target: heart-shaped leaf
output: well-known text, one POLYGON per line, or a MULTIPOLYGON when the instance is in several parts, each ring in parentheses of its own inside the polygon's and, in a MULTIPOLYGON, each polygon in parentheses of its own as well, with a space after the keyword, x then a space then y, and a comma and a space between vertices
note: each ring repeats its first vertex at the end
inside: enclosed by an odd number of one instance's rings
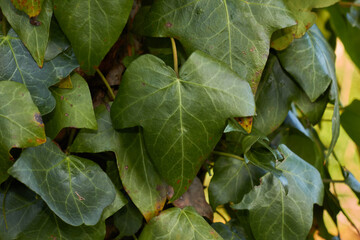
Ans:
POLYGON ((71 148, 71 152, 84 152, 93 153, 109 151, 113 151, 117 158, 118 166, 120 175, 124 188, 130 196, 132 200, 142 213, 147 221, 158 214, 164 206, 166 198, 166 186, 154 168, 146 151, 142 131, 116 132, 112 126, 109 112, 105 106, 101 105, 95 109, 96 116, 98 123, 98 130, 94 131, 85 129, 81 130, 77 136, 71 148))
MULTIPOLYGON (((25 13, 18 10, 14 7, 11 1, 16 2, 19 0, 1 0, 0 5, 3 13, 6 17, 10 24, 29 51, 39 67, 42 67, 49 37, 49 32, 51 19, 53 11, 52 0, 44 0, 42 7, 43 8, 40 14, 37 19, 41 24, 38 26, 30 24, 29 17, 25 13)), ((35 1, 39 3, 41 1, 35 1)))
POLYGON ((85 80, 79 75, 75 73, 71 76, 71 80, 73 85, 73 89, 68 89, 53 87, 51 89, 52 94, 56 100, 56 106, 54 110, 49 114, 44 117, 45 126, 47 136, 54 138, 60 131, 62 129, 66 127, 97 129, 97 124, 92 104, 91 96, 89 88, 85 80))
POLYGON ((139 240, 166 239, 182 239, 205 240, 209 240, 216 239, 220 240, 224 239, 191 207, 185 207, 184 209, 174 208, 170 208, 163 212, 158 216, 151 220, 148 225, 146 225, 141 234, 139 240))
POLYGON ((60 26, 70 41, 82 69, 86 71, 89 74, 93 74, 95 70, 110 49, 119 37, 127 21, 133 2, 132 0, 101 1, 101 4, 96 0, 54 0, 54 12, 60 26))
POLYGON ((44 0, 25 0, 27 1, 21 0, 11 0, 15 7, 21 11, 25 12, 29 17, 35 17, 40 14, 44 0))
POLYGON ((30 94, 24 85, 22 84, 10 81, 0 81, 0 184, 8 177, 7 170, 12 164, 9 153, 10 149, 15 147, 19 148, 23 148, 40 145, 46 141, 46 138, 44 130, 44 126, 39 111, 32 101, 30 94))
POLYGON ((10 174, 25 184, 31 189, 41 196, 51 210, 65 222, 74 226, 78 226, 82 224, 90 225, 94 225, 100 220, 103 210, 115 200, 115 190, 111 181, 98 165, 89 160, 74 156, 64 154, 55 143, 49 139, 46 143, 40 146, 24 150, 20 157, 9 171, 10 174))
POLYGON ((289 183, 289 190, 287 196, 282 185, 278 179, 268 174, 263 177, 261 185, 255 188, 248 194, 243 199, 241 203, 231 206, 236 209, 248 209, 250 213, 249 218, 251 229, 256 239, 305 239, 312 225, 313 213, 313 204, 321 205, 323 201, 324 192, 322 180, 318 171, 312 166, 291 152, 284 144, 278 147, 286 159, 277 167, 282 170, 289 183))
POLYGON ((55 101, 48 88, 67 76, 78 66, 74 55, 71 49, 70 49, 49 62, 45 63, 42 69, 40 69, 14 31, 11 29, 6 36, 0 35, 0 66, 7 66, 0 69, 0 81, 7 80, 11 80, 25 84, 29 91, 35 104, 37 105, 42 115, 49 113, 55 108, 55 101))
POLYGON ((174 189, 173 201, 181 196, 187 189, 206 158, 220 139, 228 118, 232 117, 249 116, 254 115, 254 100, 249 84, 241 79, 224 64, 211 58, 205 54, 197 51, 193 53, 182 67, 178 78, 175 72, 157 57, 150 55, 144 55, 133 61, 125 73, 116 98, 111 109, 111 115, 115 129, 126 128, 139 125, 143 127, 144 131, 145 144, 154 163, 159 172, 174 189))

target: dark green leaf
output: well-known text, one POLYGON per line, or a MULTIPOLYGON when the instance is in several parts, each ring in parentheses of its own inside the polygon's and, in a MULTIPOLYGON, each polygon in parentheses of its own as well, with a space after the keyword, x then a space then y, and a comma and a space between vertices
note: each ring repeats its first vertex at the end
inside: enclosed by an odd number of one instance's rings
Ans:
POLYGON ((279 59, 285 70, 291 74, 296 82, 302 87, 312 102, 319 98, 319 96, 325 92, 331 82, 333 75, 334 77, 335 68, 334 64, 328 63, 334 60, 334 52, 316 25, 314 25, 302 38, 294 40, 294 42, 285 50, 278 53, 279 59))
POLYGON ((344 129, 346 132, 355 143, 359 146, 360 146, 360 129, 359 125, 360 119, 360 101, 356 99, 351 103, 351 104, 346 107, 341 115, 341 124, 344 129))
POLYGON ((100 222, 94 226, 83 226, 75 227, 67 224, 55 215, 38 196, 23 185, 16 182, 11 184, 11 187, 5 196, 5 202, 3 202, 4 198, 4 192, 0 192, 0 211, 5 214, 8 228, 6 229, 4 218, 0 216, 0 239, 36 240, 49 239, 74 240, 74 239, 89 240, 103 240, 105 236, 105 222, 100 222), (4 205, 6 209, 2 209, 4 205))
POLYGON ((150 55, 141 56, 131 64, 124 75, 116 98, 111 110, 111 115, 115 128, 125 128, 139 125, 143 127, 146 147, 158 171, 174 189, 174 197, 170 200, 175 200, 185 192, 206 158, 220 139, 226 124, 227 118, 232 117, 250 116, 254 114, 254 102, 252 93, 248 83, 242 80, 224 64, 213 59, 198 51, 193 53, 182 67, 178 78, 173 70, 157 57, 150 55))
POLYGON ((114 201, 108 206, 104 209, 102 216, 102 220, 104 221, 108 218, 113 215, 125 206, 128 202, 127 198, 124 195, 124 194, 116 189, 116 195, 114 201))
POLYGON ((205 240, 217 239, 219 240, 224 239, 191 207, 187 207, 183 209, 175 208, 168 209, 156 217, 151 220, 148 225, 146 225, 141 234, 139 240, 166 239, 182 239, 205 240))
POLYGON ((73 152, 85 152, 94 153, 98 152, 111 151, 115 152, 117 159, 119 171, 123 186, 133 201, 148 221, 162 210, 166 199, 166 186, 163 182, 154 168, 146 151, 143 139, 143 134, 139 131, 132 131, 120 133, 114 130, 111 123, 110 114, 106 107, 102 105, 95 109, 98 126, 98 131, 86 130, 81 130, 74 142, 70 150, 73 152))
POLYGON ((11 148, 23 148, 40 145, 46 141, 46 138, 44 130, 44 126, 39 111, 32 101, 30 94, 24 85, 10 81, 0 81, 0 184, 8 177, 7 170, 12 164, 9 152, 11 148))
MULTIPOLYGON (((49 32, 51 19, 53 11, 52 0, 44 0, 42 6, 42 10, 39 16, 35 19, 42 23, 38 26, 36 26, 31 24, 28 15, 21 11, 16 9, 12 3, 13 2, 25 2, 20 0, 1 0, 0 5, 3 13, 11 25, 29 51, 39 67, 42 67, 49 37, 49 32)), ((32 1, 28 0, 27 2, 36 2, 40 3, 40 1, 32 1)))
POLYGON ((54 12, 60 26, 70 41, 82 69, 83 69, 89 74, 93 74, 96 68, 119 37, 127 21, 133 2, 132 0, 103 1, 99 2, 96 0, 54 0, 54 12))
POLYGON ((97 129, 97 123, 95 117, 94 111, 92 105, 92 101, 90 91, 86 81, 78 74, 76 73, 71 76, 71 80, 73 85, 73 89, 67 89, 55 87, 50 88, 53 95, 56 101, 56 106, 54 110, 49 114, 44 117, 45 126, 47 136, 48 136, 54 139, 61 129, 67 127, 80 128, 97 129))
POLYGON ((100 220, 103 210, 115 200, 115 190, 111 181, 98 165, 89 160, 74 156, 64 154, 55 143, 48 139, 47 143, 40 146, 24 150, 20 157, 9 171, 10 174, 25 184, 42 197, 52 211, 67 223, 76 226, 83 224, 90 225, 94 225, 100 220))
POLYGON ((39 68, 21 41, 13 30, 10 30, 7 36, 0 36, 0 65, 5 67, 0 70, 0 81, 7 80, 11 80, 25 84, 29 91, 35 104, 37 105, 42 115, 49 113, 55 108, 55 101, 48 88, 67 76, 78 66, 74 55, 71 49, 65 52, 49 62, 45 63, 42 69, 39 68))
MULTIPOLYGON (((124 188, 123 187, 121 181, 119 172, 117 167, 117 163, 114 161, 107 161, 106 164, 106 172, 109 177, 114 184, 116 188, 116 189, 120 190, 124 188)), ((78 144, 81 139, 84 132, 80 132, 76 141, 76 144, 78 144)), ((70 149, 75 149, 78 147, 76 146, 75 146, 70 149)))
POLYGON ((221 157, 216 160, 213 171, 214 171, 214 175, 210 183, 209 188, 209 200, 212 207, 214 209, 219 205, 231 202, 237 203, 241 201, 244 195, 250 191, 254 186, 259 184, 259 179, 265 173, 255 166, 251 164, 246 164, 245 162, 238 159, 223 157, 221 157))
POLYGON ((117 228, 119 230, 119 234, 118 238, 120 238, 120 239, 125 236, 131 236, 137 232, 140 228, 142 225, 143 221, 143 217, 141 213, 131 201, 127 205, 114 215, 114 224, 117 228))
POLYGON ((218 222, 211 224, 215 231, 219 233, 224 240, 246 240, 242 238, 235 233, 231 231, 231 229, 226 225, 222 223, 218 222))
POLYGON ((69 42, 56 21, 54 17, 51 22, 50 28, 49 39, 45 54, 44 60, 46 61, 50 61, 53 59, 61 53, 70 47, 70 43, 69 42))
POLYGON ((263 177, 261 185, 257 187, 244 197, 243 201, 239 204, 233 205, 234 209, 248 209, 250 213, 249 217, 251 228, 256 239, 305 239, 311 227, 313 216, 313 204, 322 204, 324 193, 322 180, 318 171, 313 167, 290 151, 285 145, 280 145, 280 150, 286 159, 277 167, 283 171, 289 183, 289 191, 287 196, 279 180, 268 174, 263 177))

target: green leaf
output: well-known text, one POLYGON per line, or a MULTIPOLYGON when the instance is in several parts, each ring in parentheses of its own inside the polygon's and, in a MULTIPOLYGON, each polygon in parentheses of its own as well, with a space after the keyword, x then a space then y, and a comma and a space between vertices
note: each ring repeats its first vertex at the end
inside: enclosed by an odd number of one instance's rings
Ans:
POLYGON ((163 212, 158 216, 152 219, 145 227, 140 235, 139 240, 164 239, 188 239, 199 240, 224 239, 191 207, 185 207, 184 209, 174 208, 170 208, 163 212))
POLYGON ((116 189, 116 193, 114 201, 108 206, 104 209, 102 216, 102 220, 104 221, 108 218, 113 215, 125 206, 128 202, 127 198, 124 195, 124 194, 116 189))
MULTIPOLYGON (((29 51, 39 67, 42 67, 49 37, 49 32, 51 19, 53 12, 52 0, 44 0, 42 7, 43 8, 40 14, 36 19, 42 23, 38 26, 30 24, 29 17, 23 12, 17 10, 11 2, 25 2, 20 0, 1 0, 0 5, 3 13, 6 17, 10 24, 29 51)), ((27 2, 35 2, 33 1, 27 0, 27 2)), ((34 1, 39 3, 43 0, 39 1, 34 1)))
POLYGON ((301 39, 297 39, 285 50, 278 53, 279 60, 286 71, 292 75, 294 79, 303 89, 312 102, 319 98, 319 96, 325 92, 331 82, 333 75, 334 77, 335 65, 328 63, 334 60, 334 52, 316 25, 314 25, 301 39))
POLYGON ((166 186, 154 168, 146 151, 142 132, 138 131, 118 132, 114 130, 111 123, 110 114, 105 106, 101 105, 95 109, 96 116, 98 123, 98 131, 84 129, 80 131, 73 144, 70 151, 75 152, 87 152, 92 153, 109 151, 113 151, 116 156, 122 184, 132 200, 142 213, 147 221, 158 214, 164 206, 166 198, 166 186))
POLYGON ((253 127, 260 131, 265 136, 277 129, 285 119, 289 110, 290 110, 291 103, 295 98, 299 88, 296 85, 286 74, 283 70, 277 58, 272 55, 270 56, 256 95, 256 110, 257 114, 254 118, 254 123, 253 127))
POLYGON ((129 202, 128 204, 114 215, 114 224, 117 228, 119 231, 119 235, 116 237, 120 239, 125 236, 131 236, 137 232, 141 227, 143 222, 143 217, 141 213, 132 202, 129 202))
POLYGON ((60 131, 62 129, 66 127, 80 128, 97 129, 97 123, 95 117, 94 111, 92 105, 92 101, 90 91, 86 81, 78 74, 76 73, 71 76, 71 80, 73 85, 73 89, 68 89, 53 87, 50 89, 56 101, 56 106, 54 110, 49 114, 44 117, 45 126, 46 130, 46 134, 51 138, 55 138, 60 131))
POLYGON ((248 83, 242 80, 224 64, 213 59, 198 51, 193 53, 182 67, 178 78, 173 70, 157 57, 150 55, 141 56, 130 65, 122 79, 118 94, 111 109, 111 115, 115 129, 132 127, 139 125, 144 128, 145 143, 149 154, 160 174, 174 189, 174 194, 171 201, 175 200, 185 192, 206 158, 211 152, 220 139, 228 118, 233 117, 250 116, 254 114, 254 102, 252 93, 248 83))
POLYGON ((360 118, 360 100, 355 99, 351 104, 344 108, 344 110, 342 114, 341 115, 341 124, 344 129, 346 132, 355 143, 359 146, 360 146, 360 128, 358 122, 359 124, 360 118))
POLYGON ((44 57, 45 61, 50 61, 70 47, 70 44, 64 33, 63 33, 55 19, 54 17, 51 22, 49 36, 48 44, 45 52, 45 56, 44 57))
POLYGON ((111 181, 98 165, 89 160, 74 156, 64 154, 55 143, 48 139, 47 143, 37 147, 25 149, 20 157, 9 171, 10 174, 25 184, 31 189, 41 196, 51 210, 65 222, 74 226, 78 226, 82 224, 90 225, 94 225, 100 220, 103 210, 115 200, 115 190, 111 181))
POLYGON ((0 192, 0 211, 5 214, 8 228, 6 229, 4 218, 0 216, 0 239, 36 240, 45 239, 51 239, 72 240, 76 239, 91 240, 103 240, 105 236, 105 222, 100 222, 94 226, 83 226, 75 227, 67 224, 54 214, 38 196, 23 185, 17 182, 13 182, 5 198, 5 202, 3 202, 4 198, 4 192, 0 192))
POLYGON ((271 36, 276 30, 291 26, 296 24, 292 13, 286 5, 288 1, 276 0, 277 1, 270 0, 260 1, 215 0, 210 2, 207 0, 199 0, 195 1, 189 0, 162 0, 160 1, 155 1, 151 8, 149 13, 144 17, 144 22, 139 23, 139 31, 144 32, 144 34, 156 37, 173 37, 179 40, 184 47, 188 54, 196 50, 200 50, 205 52, 212 56, 221 60, 247 81, 249 82, 254 92, 255 92, 267 59, 269 52, 271 36))
POLYGON ((86 71, 89 75, 95 73, 95 69, 100 63, 110 49, 118 39, 127 21, 133 2, 132 0, 103 1, 100 3, 96 0, 54 0, 54 12, 57 20, 60 26, 70 41, 82 69, 86 71))
POLYGON ((225 225, 225 224, 218 222, 216 222, 211 225, 221 236, 222 237, 227 240, 240 240, 244 239, 242 238, 237 234, 230 229, 229 226, 225 225))
POLYGON ((11 148, 23 148, 40 145, 46 141, 46 138, 44 130, 44 126, 39 111, 32 101, 30 94, 24 85, 10 81, 0 81, 0 161, 0 184, 8 177, 7 170, 12 164, 9 152, 11 148))
POLYGON ((44 1, 47 1, 45 0, 25 0, 27 1, 19 0, 11 0, 11 1, 17 9, 24 12, 30 17, 35 17, 39 15, 42 10, 42 6, 44 1))
POLYGON ((249 209, 249 214, 250 225, 256 239, 305 239, 312 225, 313 213, 313 204, 321 205, 323 200, 324 192, 322 180, 318 171, 312 166, 291 152, 284 144, 278 147, 286 159, 277 167, 282 170, 289 183, 289 191, 287 195, 279 180, 268 174, 263 177, 261 185, 253 189, 250 193, 246 195, 241 203, 231 206, 236 209, 249 209))
POLYGON ((70 49, 49 62, 45 63, 42 69, 39 68, 21 41, 13 30, 10 30, 7 36, 0 36, 0 65, 5 67, 0 70, 0 81, 10 80, 22 83, 28 88, 34 102, 38 107, 42 115, 49 113, 55 108, 55 101, 48 88, 67 76, 78 66, 74 54, 70 49))
POLYGON ((355 194, 360 201, 360 183, 350 171, 342 169, 342 172, 345 179, 345 182, 351 189, 355 194))
POLYGON ((214 209, 219 205, 231 202, 237 203, 241 201, 244 195, 250 191, 254 186, 259 184, 259 179, 264 173, 262 170, 251 164, 248 164, 243 161, 237 159, 225 157, 221 157, 216 160, 213 170, 214 172, 213 178, 211 180, 208 191, 209 191, 209 200, 212 207, 214 209))
POLYGON ((278 31, 273 35, 272 40, 271 47, 277 50, 282 50, 288 47, 292 42, 294 38, 301 38, 306 32, 315 22, 317 17, 316 13, 312 12, 311 13, 311 9, 316 8, 324 8, 333 5, 340 0, 294 0, 292 1, 285 1, 289 9, 292 13, 297 24, 293 26, 278 31))

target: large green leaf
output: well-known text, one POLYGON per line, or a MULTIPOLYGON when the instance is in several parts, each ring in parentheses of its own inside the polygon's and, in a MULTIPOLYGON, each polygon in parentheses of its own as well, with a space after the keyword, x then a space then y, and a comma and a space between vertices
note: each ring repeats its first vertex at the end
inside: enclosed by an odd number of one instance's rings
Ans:
POLYGON ((209 200, 212 207, 214 209, 219 205, 224 204, 230 202, 237 203, 241 201, 244 195, 250 191, 254 186, 259 184, 259 180, 263 173, 260 169, 253 165, 245 163, 245 162, 238 159, 225 157, 221 157, 216 160, 213 170, 214 175, 210 183, 208 191, 209 191, 209 200))
POLYGON ((285 50, 278 53, 279 59, 285 70, 291 74, 296 82, 301 86, 313 103, 322 94, 325 92, 331 82, 335 70, 335 66, 327 63, 328 61, 332 61, 334 58, 334 52, 316 25, 314 25, 301 39, 297 39, 285 50))
POLYGON ((13 30, 10 30, 7 36, 0 36, 0 66, 4 66, 0 70, 0 81, 11 80, 25 84, 29 91, 35 104, 38 106, 41 114, 46 114, 52 111, 55 106, 55 101, 48 88, 67 76, 78 66, 74 55, 71 49, 70 49, 49 62, 45 63, 42 69, 39 68, 21 41, 13 30))
POLYGON ((45 0, 11 0, 11 1, 17 9, 18 9, 24 12, 30 17, 35 17, 39 15, 42 10, 42 5, 45 0))
POLYGON ((158 216, 151 220, 148 225, 146 225, 141 234, 139 240, 166 239, 172 240, 179 239, 205 240, 218 239, 224 239, 191 207, 185 207, 184 209, 174 208, 169 209, 163 212, 158 216))
POLYGON ((49 32, 51 19, 53 11, 52 0, 44 0, 43 8, 40 14, 36 19, 42 23, 38 26, 32 25, 29 20, 29 17, 25 13, 18 10, 14 7, 10 0, 1 0, 0 5, 3 13, 11 25, 29 51, 38 65, 38 66, 42 67, 49 37, 49 32))
POLYGON ((105 236, 105 222, 100 222, 94 226, 83 226, 75 227, 67 224, 54 214, 46 205, 42 199, 23 185, 17 182, 13 182, 5 197, 3 191, 0 192, 0 211, 6 215, 6 224, 5 222, 5 218, 0 217, 0 239, 36 240, 51 239, 72 240, 76 239, 89 240, 103 240, 105 236))
POLYGON ((0 184, 8 177, 7 170, 12 164, 9 152, 11 148, 24 148, 38 145, 44 143, 46 140, 43 123, 39 111, 32 101, 30 94, 24 85, 15 82, 7 81, 0 81, 0 184))
POLYGON ((117 96, 111 110, 111 115, 115 128, 126 128, 139 125, 143 127, 145 142, 151 158, 159 172, 174 189, 173 201, 179 197, 187 190, 202 164, 220 139, 228 118, 233 117, 250 116, 254 114, 254 100, 249 84, 241 79, 224 64, 209 57, 205 54, 198 51, 193 53, 182 67, 178 78, 175 72, 157 57, 150 55, 141 56, 132 63, 124 74, 117 96))
POLYGON ((287 196, 279 180, 268 174, 263 177, 261 185, 253 190, 243 198, 242 202, 231 207, 237 209, 248 209, 250 213, 249 217, 250 225, 256 239, 298 239, 300 240, 305 239, 312 225, 313 213, 313 204, 322 204, 324 193, 322 180, 318 171, 312 166, 291 152, 284 144, 278 147, 286 159, 277 167, 282 170, 289 183, 289 190, 287 196))
POLYGON ((359 125, 360 119, 360 100, 355 99, 351 104, 345 107, 343 112, 341 115, 341 124, 344 129, 346 132, 355 143, 359 146, 360 146, 360 129, 359 125))
POLYGON ((271 34, 277 30, 297 24, 296 23, 292 13, 285 4, 283 0, 268 0, 262 1, 254 0, 248 1, 226 0, 214 0, 210 1, 206 0, 161 0, 154 2, 148 14, 144 18, 144 22, 139 24, 140 31, 155 37, 174 37, 180 41, 185 48, 188 54, 196 50, 201 50, 222 61, 229 65, 233 70, 250 83, 253 90, 255 92, 269 53, 271 34))
POLYGON ((114 130, 112 126, 109 112, 105 106, 101 105, 95 109, 96 116, 98 123, 98 130, 94 131, 84 129, 80 131, 73 144, 70 150, 73 152, 85 152, 94 153, 99 152, 112 151, 116 154, 120 176, 125 189, 137 207, 148 221, 162 210, 166 199, 166 186, 154 168, 146 151, 142 132, 138 131, 118 132, 114 130))
POLYGON ((64 154, 55 143, 48 139, 47 143, 37 147, 25 149, 20 157, 9 171, 10 174, 25 184, 42 197, 52 211, 64 221, 69 224, 76 226, 83 224, 90 225, 94 225, 100 220, 103 210, 115 200, 115 190, 111 181, 98 165, 89 160, 74 156, 64 154))
POLYGON ((80 75, 75 73, 76 74, 71 75, 71 80, 73 85, 73 89, 68 89, 53 87, 51 89, 52 94, 56 100, 56 106, 54 110, 49 114, 44 117, 45 126, 47 136, 54 138, 59 133, 61 129, 67 127, 80 128, 97 129, 97 123, 95 117, 94 111, 92 105, 92 101, 90 91, 88 86, 86 82, 80 75))
POLYGON ((109 0, 105 0, 100 2, 96 0, 54 0, 54 12, 60 26, 70 41, 82 69, 83 69, 89 74, 93 74, 96 68, 119 37, 127 21, 133 2, 132 0, 119 0, 115 1, 109 0))

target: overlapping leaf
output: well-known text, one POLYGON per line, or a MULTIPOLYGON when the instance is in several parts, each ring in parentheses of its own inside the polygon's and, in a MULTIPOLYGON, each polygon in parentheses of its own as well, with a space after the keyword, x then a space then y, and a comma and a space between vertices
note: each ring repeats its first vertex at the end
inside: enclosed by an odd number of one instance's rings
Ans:
POLYGON ((81 128, 96 129, 97 125, 91 99, 90 91, 86 82, 81 76, 77 74, 72 74, 71 79, 73 85, 73 89, 65 89, 56 87, 52 87, 51 91, 53 95, 56 100, 56 106, 54 110, 44 118, 47 136, 53 138, 59 133, 62 128, 68 127, 81 128))
POLYGON ((60 26, 70 41, 82 69, 84 69, 87 73, 92 74, 110 49, 117 40, 125 25, 129 16, 133 1, 129 0, 120 0, 114 1, 108 0, 100 2, 96 0, 54 0, 54 12, 60 26))
POLYGON ((41 199, 36 196, 36 194, 24 186, 13 182, 5 197, 3 192, 0 192, 0 211, 5 214, 7 223, 3 217, 0 218, 0 239, 7 239, 30 240, 52 239, 71 240, 77 239, 92 240, 103 240, 105 236, 105 222, 100 222, 94 226, 83 226, 76 227, 69 225, 64 222, 51 211, 41 199))
POLYGON ((40 146, 24 150, 20 157, 9 171, 10 174, 25 184, 43 198, 51 210, 65 222, 72 225, 77 226, 83 224, 90 225, 94 225, 100 220, 103 210, 115 200, 115 190, 111 181, 98 165, 89 160, 74 156, 64 154, 55 143, 48 139, 47 143, 40 146))
POLYGON ((291 152, 285 145, 281 145, 280 150, 284 156, 285 160, 279 165, 279 169, 283 170, 285 176, 289 182, 289 190, 287 196, 279 180, 268 174, 263 177, 261 185, 253 190, 245 196, 242 202, 232 206, 236 209, 248 209, 250 213, 249 218, 251 229, 256 239, 305 239, 311 227, 313 215, 313 204, 317 204, 321 205, 323 201, 324 192, 322 180, 318 171, 312 166, 291 152))
POLYGON ((15 147, 19 148, 23 148, 40 145, 46 141, 44 126, 39 111, 32 101, 30 94, 24 85, 10 81, 0 81, 0 184, 8 177, 7 170, 12 164, 9 153, 10 149, 15 147))
POLYGON ((143 127, 146 147, 158 171, 174 189, 173 201, 186 191, 205 159, 213 149, 219 140, 226 125, 227 118, 239 116, 250 116, 254 114, 254 100, 249 84, 241 79, 224 64, 211 58, 207 55, 198 51, 193 53, 182 67, 178 78, 173 70, 157 57, 150 55, 141 56, 131 64, 124 75, 116 98, 111 110, 111 115, 115 128, 126 128, 139 125, 143 127))
POLYGON ((39 68, 21 41, 13 30, 10 30, 7 36, 0 36, 0 65, 3 66, 0 71, 0 81, 10 80, 22 83, 28 88, 34 102, 38 107, 42 115, 46 114, 52 111, 55 106, 55 101, 48 88, 67 76, 78 66, 74 55, 71 49, 63 53, 51 61, 45 63, 42 69, 39 68))
POLYGON ((333 51, 316 25, 314 25, 301 39, 297 39, 285 50, 278 54, 281 64, 287 72, 291 74, 296 82, 301 86, 313 103, 322 94, 325 92, 331 82, 335 70, 333 65, 327 63, 333 59, 333 51))
POLYGON ((44 60, 46 61, 50 61, 60 54, 61 53, 70 47, 70 44, 64 33, 63 33, 55 19, 54 17, 51 22, 49 36, 48 44, 45 53, 44 60))
POLYGON ((141 234, 139 240, 166 239, 185 239, 202 240, 223 239, 201 216, 197 214, 195 210, 191 207, 187 207, 183 209, 175 208, 169 209, 163 212, 158 216, 151 220, 148 225, 146 225, 141 234))
POLYGON ((166 186, 154 168, 146 151, 142 133, 140 131, 118 132, 114 130, 111 123, 110 114, 106 107, 102 105, 95 109, 98 126, 98 131, 86 130, 81 130, 74 142, 70 150, 73 152, 85 152, 94 153, 98 152, 111 151, 115 152, 117 158, 119 171, 123 186, 135 204, 142 213, 147 221, 159 213, 162 209, 165 203, 166 197, 166 186))
MULTIPOLYGON (((49 37, 49 32, 51 19, 53 11, 52 0, 44 0, 43 8, 40 14, 36 20, 42 23, 38 26, 30 24, 29 17, 25 13, 18 10, 14 7, 10 0, 1 0, 0 5, 3 13, 6 17, 10 24, 29 51, 38 65, 38 66, 42 67, 49 37)), ((17 0, 13 0, 11 1, 17 2, 17 0)))
POLYGON ((120 239, 125 236, 131 236, 135 234, 141 227, 143 222, 143 217, 141 213, 132 202, 129 202, 124 208, 117 212, 114 216, 114 224, 117 228, 119 231, 118 239, 119 237, 120 239))
POLYGON ((39 15, 42 9, 42 5, 45 0, 11 0, 11 1, 17 9, 24 12, 30 17, 35 17, 39 15))

